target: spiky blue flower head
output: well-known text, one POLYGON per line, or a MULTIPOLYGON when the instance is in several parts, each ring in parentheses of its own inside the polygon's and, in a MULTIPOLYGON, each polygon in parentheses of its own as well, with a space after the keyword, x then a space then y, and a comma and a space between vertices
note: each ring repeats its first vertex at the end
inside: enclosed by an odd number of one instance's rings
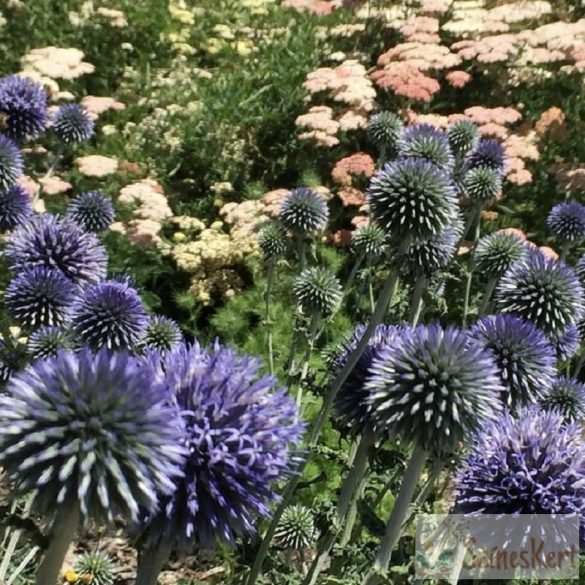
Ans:
POLYGON ((37 266, 24 270, 11 280, 5 291, 4 302, 7 311, 21 326, 32 330, 44 325, 63 325, 71 319, 71 308, 78 295, 79 288, 59 271, 43 266, 37 266))
POLYGON ((399 343, 382 348, 372 363, 366 386, 370 393, 368 400, 377 428, 405 441, 414 443, 430 451, 450 452, 476 428, 495 418, 502 407, 500 397, 504 389, 491 353, 478 341, 469 337, 466 333, 453 327, 445 328, 435 324, 427 326, 418 326, 411 332, 403 332, 399 343))
POLYGON ((567 201, 555 205, 550 212, 547 218, 547 225, 556 236, 565 241, 570 242, 576 242, 585 239, 585 206, 575 201, 567 201))
POLYGON ((306 269, 298 276, 293 285, 293 293, 303 312, 309 316, 316 313, 323 317, 328 317, 336 311, 342 299, 342 287, 339 280, 331 270, 321 267, 312 267, 306 269))
POLYGON ((520 260, 527 251, 526 245, 522 239, 513 233, 500 232, 496 232, 482 237, 478 242, 473 253, 477 274, 481 275, 485 280, 492 280, 501 278, 505 272, 519 260, 520 260))
POLYGON ((456 191, 449 177, 434 164, 426 160, 416 157, 398 158, 387 164, 372 178, 368 190, 368 197, 372 216, 379 226, 394 240, 400 242, 405 240, 422 241, 438 236, 451 222, 456 213, 457 206, 456 191))
POLYGON ((42 85, 28 78, 16 75, 12 75, 0 79, 0 114, 3 120, 1 131, 14 140, 21 142, 24 139, 37 137, 45 130, 48 119, 48 95, 42 85))
POLYGON ((584 303, 583 290, 574 271, 563 262, 545 256, 537 251, 530 251, 507 271, 497 284, 495 297, 497 309, 502 312, 514 314, 532 322, 549 335, 560 336, 572 325, 576 325, 583 314, 584 303))
POLYGON ((54 132, 61 141, 66 144, 82 143, 89 140, 94 135, 94 122, 85 108, 78 104, 62 104, 57 110, 52 121, 52 127, 54 132))
POLYGON ((0 190, 5 191, 12 187, 18 178, 23 174, 24 166, 24 161, 21 153, 17 145, 10 139, 0 133, 0 190))
POLYGON ((547 394, 541 401, 541 406, 546 409, 554 409, 561 413, 568 422, 576 422, 581 423, 585 417, 585 385, 576 379, 564 376, 558 376, 547 394))
POLYGON ((264 226, 259 233, 258 238, 258 244, 263 254, 266 259, 272 259, 285 254, 289 245, 289 239, 285 231, 281 225, 275 222, 272 222, 264 226))
POLYGON ((386 235, 382 229, 374 222, 370 223, 355 230, 352 237, 350 245, 350 249, 352 253, 359 256, 362 255, 367 259, 371 259, 379 257, 385 254, 388 248, 386 240, 386 235))
POLYGON ((24 188, 19 184, 15 184, 5 191, 0 191, 0 231, 11 230, 27 221, 34 214, 30 197, 24 188))
POLYGON ((313 190, 306 188, 297 188, 290 191, 285 197, 282 203, 279 214, 279 219, 284 227, 294 233, 300 235, 323 229, 326 225, 329 217, 329 212, 326 201, 313 190))
POLYGON ((182 444, 184 425, 176 407, 169 398, 169 389, 144 362, 123 352, 112 354, 105 349, 97 353, 84 349, 79 352, 62 351, 55 357, 34 362, 22 372, 14 375, 0 399, 0 463, 6 474, 5 480, 13 485, 15 496, 33 494, 33 510, 42 514, 53 514, 58 507, 66 502, 77 501, 84 521, 92 519, 112 523, 117 515, 136 522, 142 510, 157 511, 159 493, 173 493, 186 452, 182 444))
POLYGON ((276 378, 259 375, 260 363, 256 358, 237 355, 233 350, 218 344, 204 349, 197 343, 192 345, 182 345, 165 355, 162 364, 162 372, 174 395, 185 420, 189 456, 184 467, 184 478, 176 483, 176 490, 172 496, 161 500, 160 512, 133 530, 134 536, 142 548, 156 547, 161 542, 169 543, 174 550, 189 552, 198 545, 206 549, 213 548, 217 542, 232 544, 237 537, 254 534, 259 516, 268 516, 270 503, 277 499, 273 484, 291 473, 297 462, 290 447, 298 443, 303 431, 294 402, 288 397, 285 389, 275 390, 276 378))
POLYGON ((454 164, 454 158, 449 143, 447 135, 442 131, 429 124, 423 123, 409 126, 402 133, 397 143, 399 157, 418 157, 430 161, 446 172, 450 171, 454 164))
POLYGON ((469 336, 478 341, 492 354, 505 390, 501 401, 514 409, 520 406, 535 403, 549 391, 556 376, 556 362, 554 349, 545 335, 531 322, 509 314, 501 314, 483 317, 469 329, 469 336))
POLYGON ((274 540, 282 547, 288 549, 303 549, 308 548, 314 545, 318 535, 311 509, 299 504, 287 506, 284 510, 281 517, 274 536, 274 540))
POLYGON ((33 218, 18 228, 12 233, 5 251, 12 271, 23 270, 32 266, 45 266, 59 270, 68 278, 80 286, 101 281, 106 275, 108 260, 106 249, 94 234, 87 232, 73 222, 60 219, 50 214, 43 214, 33 218))
POLYGON ((477 145, 479 141, 479 132, 475 123, 468 119, 461 119, 452 123, 447 127, 446 131, 449 143, 453 152, 459 155, 463 155, 474 149, 477 145))
POLYGON ((82 227, 84 230, 92 232, 100 232, 108 228, 113 222, 115 218, 115 211, 111 199, 99 191, 89 191, 80 194, 67 206, 67 217, 82 227))
POLYGON ((421 276, 428 277, 440 270, 447 267, 455 254, 456 248, 460 238, 455 228, 449 226, 436 237, 431 238, 425 242, 414 243, 409 247, 404 259, 402 267, 403 271, 416 277, 421 276))
POLYGON ((573 357, 579 349, 581 341, 581 334, 579 325, 570 325, 563 333, 557 336, 551 336, 550 341, 556 353, 557 359, 559 362, 563 362, 573 357))
POLYGON ((162 315, 154 315, 149 318, 144 336, 140 342, 141 347, 147 349, 156 350, 162 353, 172 349, 180 344, 183 340, 183 335, 178 324, 172 319, 162 315))
POLYGON ((384 151, 385 157, 391 157, 395 155, 397 142, 404 128, 404 124, 400 118, 394 113, 386 111, 382 111, 371 116, 368 121, 366 130, 371 141, 380 151, 384 151))
POLYGON ((43 326, 32 332, 27 341, 27 352, 32 360, 43 359, 57 355, 59 351, 67 349, 74 349, 77 345, 74 337, 69 329, 56 326, 43 326))
POLYGON ((491 201, 500 193, 502 185, 502 176, 499 171, 485 166, 472 168, 466 172, 463 178, 463 194, 475 203, 483 205, 491 201))
POLYGON ((498 141, 491 139, 481 139, 471 154, 468 161, 469 168, 487 167, 503 174, 505 169, 505 152, 503 147, 498 141))
POLYGON ((585 513, 585 447, 578 424, 566 424, 562 414, 555 411, 544 411, 537 407, 521 408, 516 417, 506 411, 497 421, 489 421, 481 427, 455 480, 455 513, 469 514, 581 514, 585 513))
MULTIPOLYGON (((378 355, 381 349, 393 343, 399 338, 403 328, 381 324, 377 326, 369 340, 365 349, 359 360, 335 396, 333 406, 337 417, 342 425, 349 427, 356 434, 362 433, 370 421, 370 406, 367 400, 369 393, 366 384, 372 362, 378 355)), ((332 361, 331 368, 333 374, 337 373, 344 366, 359 343, 366 329, 364 325, 359 325, 345 344, 340 354, 332 361)))
POLYGON ((82 342, 93 348, 105 347, 112 350, 130 349, 140 342, 146 332, 149 320, 141 299, 137 291, 126 283, 116 280, 109 280, 89 286, 84 291, 73 308, 72 329, 82 342))

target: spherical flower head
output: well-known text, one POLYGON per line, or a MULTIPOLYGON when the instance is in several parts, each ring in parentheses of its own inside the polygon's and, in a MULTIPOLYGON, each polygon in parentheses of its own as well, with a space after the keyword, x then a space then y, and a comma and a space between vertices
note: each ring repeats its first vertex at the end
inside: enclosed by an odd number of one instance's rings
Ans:
POLYGON ((397 142, 404 128, 404 124, 400 118, 394 113, 386 111, 382 111, 370 117, 367 124, 367 133, 371 141, 380 151, 384 151, 385 156, 391 157, 395 154, 397 142))
MULTIPOLYGON (((381 324, 377 326, 369 340, 367 345, 359 360, 335 396, 333 407, 337 417, 341 424, 350 428, 356 434, 361 434, 370 422, 370 406, 368 402, 369 390, 366 385, 372 361, 377 357, 381 349, 392 344, 399 338, 403 328, 381 324)), ((336 374, 344 366, 359 343, 365 331, 365 326, 359 325, 349 339, 344 345, 342 351, 336 356, 331 365, 332 374, 336 374)))
POLYGON ((160 512, 133 529, 133 536, 143 548, 155 547, 162 542, 169 543, 174 550, 189 552, 198 546, 209 550, 218 542, 233 544, 237 537, 254 534, 259 517, 268 515, 270 503, 276 499, 274 484, 288 475, 297 464, 290 447, 298 443, 303 431, 294 402, 288 397, 285 390, 274 391, 276 380, 272 377, 259 375, 259 361, 248 356, 239 356, 230 349, 216 343, 212 348, 202 348, 196 343, 191 346, 183 345, 167 354, 162 363, 163 377, 172 390, 185 421, 189 456, 184 466, 185 478, 178 482, 172 496, 161 500, 160 512))
POLYGON ((53 118, 52 125, 53 131, 62 142, 66 144, 76 144, 88 141, 94 135, 94 122, 87 111, 80 104, 64 104, 58 108, 53 118))
POLYGON ((372 178, 368 191, 371 215, 379 226, 394 240, 400 242, 405 240, 422 241, 438 236, 450 223, 456 212, 457 206, 455 189, 447 174, 443 173, 435 164, 421 158, 409 157, 397 159, 387 164, 372 178))
POLYGON ((20 176, 23 174, 24 166, 24 161, 21 152, 15 143, 10 139, 0 133, 0 191, 5 191, 12 187, 20 176))
POLYGON ((62 351, 55 357, 35 362, 22 372, 14 375, 0 399, 0 462, 6 474, 5 480, 13 485, 15 495, 33 494, 33 509, 39 514, 53 514, 58 507, 66 502, 77 501, 84 521, 91 519, 112 523, 118 515, 137 522, 141 510, 156 511, 159 493, 172 493, 186 453, 181 444, 184 433, 183 423, 175 406, 170 404, 168 389, 144 362, 123 352, 112 354, 104 350, 97 353, 84 349, 79 352, 62 351))
POLYGON ((312 267, 304 270, 295 281, 293 287, 293 293, 303 312, 307 315, 312 315, 316 313, 323 317, 327 317, 333 314, 337 309, 341 301, 342 295, 342 287, 338 279, 332 271, 326 268, 316 267, 312 267))
POLYGON ((479 132, 475 123, 468 119, 462 119, 454 122, 448 126, 446 131, 449 143, 453 152, 458 155, 463 155, 474 149, 477 145, 479 141, 479 132))
POLYGON ((549 410, 553 409, 562 414, 565 420, 570 423, 581 422, 585 416, 585 385, 576 379, 564 376, 558 376, 547 394, 541 401, 541 406, 545 409, 549 410))
POLYGON ((105 553, 98 551, 91 551, 82 554, 76 561, 74 565, 74 569, 78 576, 76 584, 88 583, 91 585, 112 585, 114 582, 114 572, 115 566, 111 558, 105 553))
POLYGON ((298 504, 287 506, 284 510, 281 517, 274 536, 275 541, 283 548, 288 549, 305 549, 314 545, 317 535, 317 531, 312 512, 309 508, 298 504))
POLYGON ((329 215, 327 204, 324 199, 311 189, 305 188, 292 189, 284 199, 280 209, 279 218, 283 226, 287 229, 296 234, 304 234, 323 229, 327 223, 329 215))
POLYGON ((431 238, 426 241, 412 244, 407 251, 402 268, 404 272, 419 277, 429 277, 442 269, 447 267, 455 254, 456 248, 460 238, 455 228, 449 226, 436 237, 431 238))
POLYGON ((262 228, 258 236, 258 244, 263 254, 266 259, 272 259, 285 254, 288 248, 289 242, 288 238, 282 226, 276 223, 269 223, 262 228))
POLYGON ((368 399, 377 428, 386 431, 392 436, 434 452, 451 452, 476 428, 495 418, 502 407, 500 400, 503 389, 496 366, 490 353, 477 341, 469 338, 466 333, 451 327, 444 329, 438 325, 417 326, 412 333, 402 333, 400 342, 382 349, 372 364, 367 385, 370 395, 368 399))
POLYGON ((48 119, 48 96, 42 85, 28 78, 13 75, 0 79, 0 115, 3 121, 1 131, 14 140, 21 141, 25 139, 38 137, 45 129, 48 119))
POLYGON ((520 260, 527 251, 525 244, 518 236, 508 233, 497 232, 480 238, 474 250, 474 261, 477 273, 487 280, 491 280, 498 279, 519 260, 520 260))
POLYGON ((455 513, 472 514, 554 514, 576 513, 582 515, 585 511, 585 444, 582 440, 578 425, 566 424, 562 414, 555 411, 544 411, 535 406, 521 409, 515 416, 506 411, 497 421, 488 421, 477 435, 455 481, 455 513))
POLYGON ((577 325, 571 325, 561 334, 557 336, 551 336, 550 341, 556 353, 557 359, 560 363, 569 360, 577 353, 581 343, 581 334, 579 324, 577 325))
POLYGON ((71 319, 71 307, 78 295, 78 287, 59 271, 42 266, 37 266, 25 270, 17 275, 8 285, 5 292, 4 303, 7 311, 19 324, 27 329, 35 329, 44 325, 64 325, 71 319))
POLYGON ((116 350, 133 348, 143 337, 148 327, 148 318, 141 299, 137 291, 125 282, 110 280, 87 287, 73 308, 72 328, 82 342, 93 348, 99 348, 104 347, 116 350))
POLYGON ((562 240, 568 242, 577 242, 585 239, 585 206, 575 201, 569 201, 560 203, 554 206, 550 212, 547 219, 547 225, 556 236, 562 240))
POLYGON ((549 391, 556 376, 556 362, 554 350, 547 338, 538 328, 529 321, 507 314, 483 317, 470 328, 469 336, 478 341, 491 353, 505 390, 501 401, 514 409, 521 406, 535 403, 549 391))
POLYGON ((485 166, 483 167, 476 167, 467 171, 463 179, 463 194, 475 203, 483 205, 493 200, 500 193, 502 185, 502 174, 498 171, 485 166))
POLYGON ((468 162, 470 168, 486 167, 501 173, 503 173, 505 168, 505 153, 501 144, 495 140, 489 139, 481 139, 471 154, 468 162))
POLYGON ((15 184, 5 191, 0 191, 0 232, 10 230, 26 222, 33 214, 31 199, 25 189, 19 184, 15 184))
POLYGON ((32 360, 43 359, 57 355, 62 350, 76 348, 76 343, 74 337, 68 329, 55 326, 43 326, 32 332, 27 341, 27 352, 32 360))
POLYGON ((87 231, 94 232, 100 232, 108 228, 113 222, 115 218, 115 211, 111 200, 101 192, 97 191, 89 191, 80 194, 67 206, 67 217, 87 231))
POLYGON ((156 350, 163 353, 181 344, 183 340, 183 335, 178 324, 174 320, 162 315, 155 315, 150 317, 147 325, 145 334, 140 343, 142 348, 156 350))
POLYGON ((419 157, 427 160, 435 164, 441 169, 447 172, 451 170, 454 164, 454 158, 449 143, 447 135, 430 124, 417 124, 407 127, 400 137, 397 144, 399 157, 419 157))
POLYGON ((364 256, 367 260, 383 256, 387 250, 386 236, 383 230, 376 224, 372 222, 365 226, 358 228, 353 234, 350 245, 350 251, 357 256, 364 256))
POLYGON ((529 252, 503 275, 496 288, 496 306, 499 311, 514 314, 532 322, 548 335, 561 336, 569 326, 577 324, 583 313, 583 290, 574 271, 562 261, 546 257, 539 252, 529 252))
POLYGON ((106 250, 95 235, 84 231, 81 227, 71 221, 63 221, 49 214, 43 214, 34 218, 14 231, 6 248, 5 252, 12 270, 19 271, 34 266, 45 266, 59 270, 68 278, 79 285, 99 282, 105 278, 108 259, 106 250))

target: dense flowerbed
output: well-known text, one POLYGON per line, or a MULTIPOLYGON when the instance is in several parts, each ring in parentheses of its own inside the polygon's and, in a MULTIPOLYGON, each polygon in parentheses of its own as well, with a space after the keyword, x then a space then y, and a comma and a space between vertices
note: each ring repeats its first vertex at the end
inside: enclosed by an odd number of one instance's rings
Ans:
POLYGON ((414 519, 421 512, 480 514, 577 514, 585 523, 585 373, 585 164, 583 76, 585 69, 585 8, 577 0, 141 0, 5 0, 0 9, 0 246, 0 584, 177 584, 369 585, 414 582, 414 519))

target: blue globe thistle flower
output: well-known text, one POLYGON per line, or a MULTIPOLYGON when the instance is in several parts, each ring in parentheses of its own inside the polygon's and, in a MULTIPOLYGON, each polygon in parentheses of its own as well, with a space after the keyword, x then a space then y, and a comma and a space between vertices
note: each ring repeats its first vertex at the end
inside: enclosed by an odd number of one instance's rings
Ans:
POLYGON ((1 131, 14 140, 20 141, 26 138, 36 138, 45 130, 48 119, 48 95, 44 88, 38 83, 28 78, 14 75, 0 79, 0 115, 3 121, 1 131))
POLYGON ((493 280, 498 279, 519 260, 520 260, 527 251, 526 245, 522 239, 512 233, 496 232, 495 233, 484 236, 478 241, 474 251, 474 261, 477 273, 486 280, 493 280))
POLYGON ((108 228, 113 222, 115 218, 115 211, 111 200, 101 192, 97 191, 90 191, 79 194, 67 207, 67 217, 82 227, 84 230, 92 232, 100 232, 108 228))
POLYGON ((464 176, 462 185, 463 189, 463 194, 473 202, 479 204, 484 205, 495 198, 500 193, 502 185, 502 176, 500 172, 486 166, 473 168, 467 171, 464 176))
POLYGON ((67 349, 74 349, 77 345, 71 332, 67 329, 56 326, 43 326, 32 332, 27 341, 27 352, 32 360, 43 359, 57 355, 59 351, 67 349))
POLYGON ((387 250, 386 236, 383 230, 376 224, 370 221, 370 223, 355 230, 352 236, 350 247, 350 251, 357 256, 362 255, 369 260, 377 258, 384 255, 387 250))
POLYGON ((329 215, 327 204, 324 199, 311 189, 305 188, 299 188, 291 190, 283 201, 280 209, 279 218, 284 227, 296 234, 303 234, 323 229, 327 223, 329 215))
POLYGON ((148 327, 148 318, 140 297, 137 291, 126 283, 114 280, 110 280, 89 286, 80 297, 73 310, 72 328, 82 342, 94 348, 105 347, 109 349, 132 349, 143 337, 148 327))
POLYGON ((71 221, 63 221, 49 214, 43 214, 14 230, 5 251, 12 271, 19 271, 34 266, 45 266, 59 270, 68 278, 79 285, 99 282, 106 277, 108 258, 106 250, 95 235, 84 231, 81 227, 71 221))
POLYGON ((44 325, 62 325, 68 322, 71 316, 71 307, 78 294, 78 287, 59 271, 42 266, 36 266, 19 273, 8 285, 5 292, 4 303, 7 311, 20 325, 28 329, 34 329, 44 325))
POLYGON ((24 166, 24 161, 21 153, 16 144, 6 136, 0 134, 0 191, 5 191, 12 187, 20 176, 23 174, 24 166))
MULTIPOLYGON (((333 407, 341 424, 350 428, 356 434, 360 434, 370 422, 370 406, 367 401, 369 394, 366 384, 372 362, 378 355, 381 349, 396 342, 404 328, 381 324, 376 327, 360 359, 335 396, 333 407)), ((360 324, 349 339, 343 346, 342 351, 332 361, 331 370, 334 375, 339 370, 343 368, 360 341, 366 328, 360 324)))
POLYGON ((572 242, 580 241, 585 239, 585 206, 575 201, 569 201, 560 203, 554 206, 550 212, 547 219, 547 225, 556 236, 565 241, 572 242))
POLYGON ((404 263, 402 267, 403 271, 416 277, 421 276, 429 277, 440 270, 448 266, 455 254, 456 248, 460 238, 457 232, 456 228, 449 226, 437 236, 423 242, 413 244, 409 247, 404 259, 404 263))
POLYGON ((94 135, 94 122, 85 108, 78 104, 64 104, 58 108, 53 118, 52 125, 53 130, 59 139, 65 144, 80 143, 87 141, 94 135))
POLYGON ((541 401, 541 406, 545 409, 554 409, 562 414, 566 421, 572 423, 574 422, 581 423, 585 417, 585 385, 574 378, 570 378, 565 376, 559 376, 554 382, 551 388, 547 394, 541 401))
POLYGON ((471 154, 468 163, 470 168, 486 167, 499 172, 503 174, 505 166, 505 151, 501 144, 495 140, 489 139, 481 139, 471 154))
POLYGON ((580 428, 575 424, 566 424, 561 412, 544 411, 537 407, 522 408, 515 417, 507 411, 497 421, 488 421, 477 435, 455 481, 455 513, 471 514, 585 514, 585 444, 582 440, 580 428))
POLYGON ((557 359, 560 363, 566 361, 573 357, 579 349, 581 341, 581 334, 579 325, 570 325, 563 333, 557 336, 551 336, 550 341, 556 352, 557 359))
POLYGON ((317 313, 323 317, 328 317, 336 311, 341 301, 343 292, 339 280, 332 271, 326 268, 318 267, 312 267, 304 270, 295 281, 293 285, 293 293, 303 312, 307 315, 311 315, 317 313))
POLYGON ((368 191, 371 215, 379 226, 392 238, 397 241, 403 241, 408 238, 414 241, 423 241, 439 235, 451 222, 456 213, 457 206, 456 191, 449 177, 434 164, 421 158, 410 157, 397 159, 387 164, 372 178, 368 191))
POLYGON ((25 189, 19 184, 15 184, 6 191, 0 191, 0 231, 4 231, 11 230, 27 221, 33 214, 33 210, 31 200, 25 189))
POLYGON ((282 226, 276 223, 270 223, 262 228, 258 236, 258 244, 263 254, 266 259, 271 259, 285 254, 289 245, 289 239, 282 226))
POLYGON ((481 343, 469 337, 466 333, 451 327, 444 329, 437 325, 417 326, 412 333, 403 332, 400 342, 381 349, 377 357, 373 360, 366 386, 370 393, 368 400, 376 427, 389 432, 392 437, 398 437, 408 443, 412 442, 427 450, 439 452, 450 452, 476 428, 495 418, 502 407, 500 397, 504 389, 491 353, 485 349, 481 343))
POLYGON ((174 494, 161 500, 160 511, 132 531, 141 548, 156 548, 161 541, 170 544, 173 550, 189 552, 198 545, 205 549, 213 548, 218 541, 232 545, 237 537, 253 534, 257 528, 258 516, 268 516, 270 503, 277 499, 273 484, 292 472, 297 460, 291 455, 291 446, 298 443, 303 431, 294 402, 288 397, 285 390, 274 391, 276 380, 269 376, 259 377, 259 361, 248 356, 238 356, 232 350, 217 343, 211 348, 203 348, 196 343, 191 346, 183 345, 165 355, 162 365, 166 382, 172 390, 185 421, 189 456, 184 467, 184 479, 177 482, 174 494))
POLYGON ((514 314, 531 321, 548 335, 561 336, 569 326, 576 325, 582 316, 584 307, 583 290, 574 271, 561 261, 545 257, 541 252, 533 251, 527 254, 507 271, 500 280, 496 288, 496 306, 499 311, 514 314))
POLYGON ((82 518, 112 523, 117 514, 136 522, 142 511, 156 512, 160 493, 173 493, 186 450, 181 446, 184 428, 176 406, 170 405, 168 388, 144 362, 123 352, 112 354, 104 350, 97 353, 84 349, 77 353, 62 350, 56 357, 34 362, 24 371, 15 375, 0 399, 0 463, 17 496, 33 493, 33 510, 42 514, 53 514, 58 507, 68 500, 78 501, 82 518))
POLYGON ((519 406, 534 403, 543 397, 550 389, 556 376, 556 362, 553 348, 543 332, 530 322, 512 315, 502 314, 488 316, 481 319, 470 328, 469 336, 478 341, 491 352, 505 390, 501 401, 514 409, 519 406))
POLYGON ((446 132, 450 146, 453 152, 459 155, 463 155, 472 150, 476 147, 479 141, 479 132, 475 123, 468 119, 462 119, 454 122, 447 127, 446 132))
POLYGON ((155 315, 150 317, 146 329, 144 336, 140 342, 141 347, 156 350, 163 353, 181 344, 183 340, 183 335, 178 324, 174 320, 162 315, 155 315))
POLYGON ((371 141, 381 152, 383 151, 385 157, 391 157, 395 155, 397 142, 404 128, 404 124, 400 118, 395 114, 387 111, 382 111, 370 117, 367 124, 367 132, 371 141))
POLYGON ((454 158, 449 143, 447 135, 430 124, 423 123, 408 126, 401 135, 397 143, 399 157, 418 157, 429 161, 433 163, 443 170, 448 172, 454 166, 454 158))

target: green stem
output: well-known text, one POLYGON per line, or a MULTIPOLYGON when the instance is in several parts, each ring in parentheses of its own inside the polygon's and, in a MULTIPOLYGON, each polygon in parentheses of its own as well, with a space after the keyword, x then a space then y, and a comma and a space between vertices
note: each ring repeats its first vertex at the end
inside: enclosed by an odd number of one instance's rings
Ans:
POLYGON ((415 282, 412 299, 411 298, 409 321, 414 328, 418 323, 423 305, 423 294, 426 288, 426 276, 418 276, 415 282))
POLYGON ((363 581, 361 585, 374 585, 378 583, 380 573, 388 569, 392 552, 396 546, 400 537, 403 525, 415 492, 418 480, 425 465, 428 455, 426 450, 417 445, 414 449, 407 467, 404 478, 386 527, 386 531, 379 550, 373 567, 363 581))
POLYGON ((358 255, 346 282, 344 286, 344 292, 347 293, 354 281, 359 269, 361 266, 365 258, 365 253, 363 252, 358 255))
POLYGON ((170 542, 164 542, 154 549, 144 549, 139 551, 139 555, 135 585, 157 585, 159 575, 170 556, 171 548, 170 542))
POLYGON ((483 317, 488 311, 490 304, 493 292, 497 283, 497 278, 491 278, 487 283, 485 289, 481 305, 478 313, 478 317, 483 317))
POLYGON ((60 142, 58 147, 54 155, 52 163, 50 167, 44 177, 44 179, 50 178, 57 169, 61 161, 64 151, 65 146, 64 143, 60 142))
POLYGON ((35 578, 35 585, 56 585, 60 580, 60 574, 67 551, 76 534, 79 525, 80 517, 79 503, 75 502, 68 505, 63 505, 58 508, 52 527, 52 531, 50 543, 37 570, 35 578))
POLYGON ((581 370, 583 365, 585 362, 585 350, 580 356, 575 366, 575 367, 572 378, 577 378, 581 370))
POLYGON ((569 241, 565 241, 567 242, 564 242, 561 248, 560 259, 562 262, 566 261, 566 258, 571 246, 571 242, 569 241))
POLYGON ((303 235, 297 235, 297 243, 299 259, 299 271, 301 272, 305 269, 306 265, 306 250, 305 239, 303 235))
POLYGON ((309 365, 317 335, 317 332, 320 320, 320 314, 315 311, 311 317, 309 336, 308 340, 309 342, 307 350, 304 359, 303 366, 299 383, 296 401, 298 410, 300 410, 302 401, 303 385, 303 381, 305 380, 308 373, 309 365))
POLYGON ((471 290, 474 268, 474 253, 475 245, 479 239, 481 228, 481 208, 477 210, 476 216, 477 220, 475 227, 472 248, 470 253, 471 255, 469 266, 469 270, 466 281, 463 316, 462 323, 463 328, 467 327, 467 322, 470 302, 471 290))
POLYGON ((265 311, 266 325, 268 333, 268 357, 270 373, 272 376, 274 373, 273 338, 273 323, 271 317, 270 304, 274 278, 275 270, 275 258, 270 258, 268 262, 266 291, 264 295, 265 305, 265 311))
POLYGON ((370 306, 370 311, 373 315, 375 308, 375 303, 373 289, 373 285, 371 275, 368 275, 368 287, 370 306))

